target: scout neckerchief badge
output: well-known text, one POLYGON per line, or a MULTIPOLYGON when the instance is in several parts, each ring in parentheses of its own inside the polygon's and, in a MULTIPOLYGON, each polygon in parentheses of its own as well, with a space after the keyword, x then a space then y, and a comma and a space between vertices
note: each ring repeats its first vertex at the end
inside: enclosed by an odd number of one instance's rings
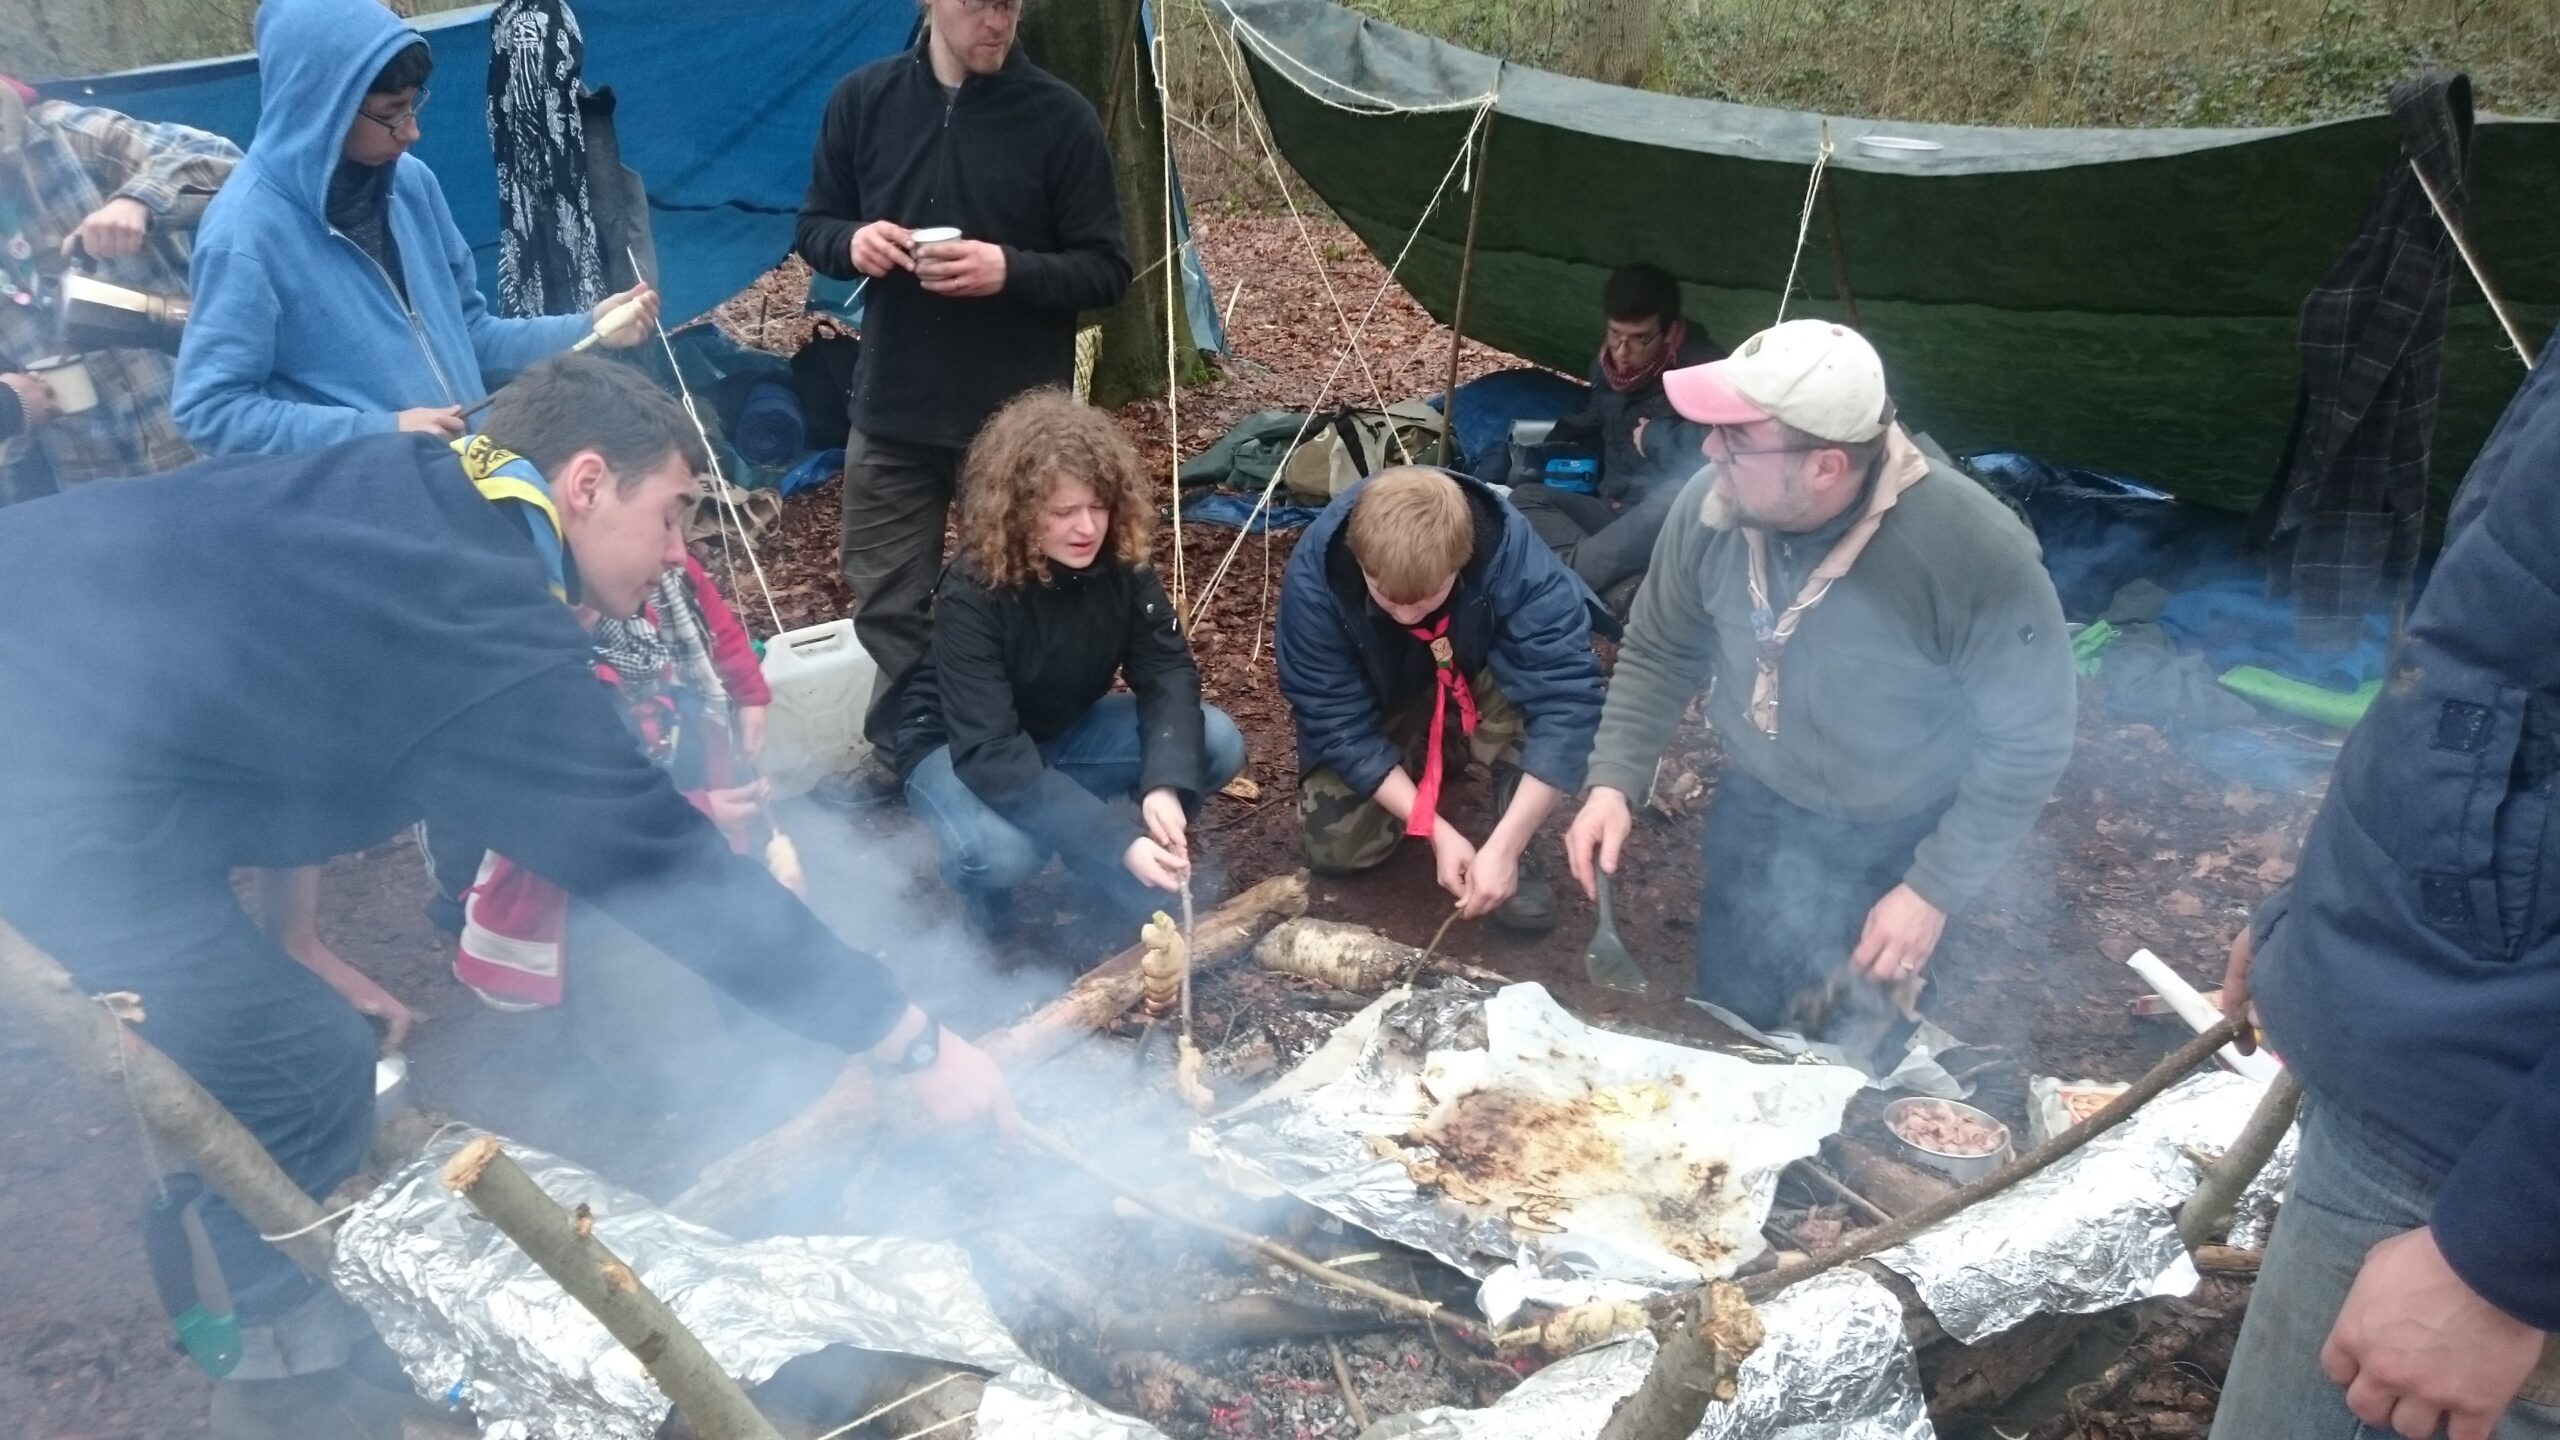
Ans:
POLYGON ((551 592, 556 599, 568 602, 563 540, 557 507, 539 470, 532 463, 479 435, 465 435, 450 442, 472 484, 486 500, 514 505, 545 565, 551 592))
POLYGON ((1428 748, 1405 833, 1412 838, 1428 838, 1433 830, 1444 765, 1443 748, 1444 718, 1451 703, 1458 709, 1462 734, 1471 736, 1478 718, 1470 684, 1455 668, 1453 647, 1447 636, 1450 620, 1445 610, 1435 622, 1405 627, 1410 634, 1427 645, 1435 667, 1435 682, 1428 735, 1428 748))
POLYGON ((1793 601, 1782 612, 1774 611, 1769 593, 1766 534, 1749 525, 1742 528, 1748 559, 1748 589, 1756 648, 1756 664, 1747 716, 1764 737, 1776 737, 1778 717, 1778 664, 1781 654, 1806 615, 1822 602, 1836 581, 1844 576, 1880 527, 1886 513, 1896 504, 1901 493, 1927 474, 1927 460, 1894 429, 1882 460, 1882 470, 1863 512, 1810 573, 1793 601))

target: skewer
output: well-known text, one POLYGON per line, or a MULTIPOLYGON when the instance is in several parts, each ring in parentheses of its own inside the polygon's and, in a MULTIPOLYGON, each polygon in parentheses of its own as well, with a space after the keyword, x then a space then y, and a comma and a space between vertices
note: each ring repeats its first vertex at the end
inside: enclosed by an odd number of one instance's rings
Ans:
MULTIPOLYGON (((595 323, 586 334, 569 347, 569 354, 583 353, 633 322, 644 307, 644 298, 635 296, 609 312, 595 323)), ((462 409, 461 418, 467 421, 488 408, 496 397, 494 392, 462 409)))

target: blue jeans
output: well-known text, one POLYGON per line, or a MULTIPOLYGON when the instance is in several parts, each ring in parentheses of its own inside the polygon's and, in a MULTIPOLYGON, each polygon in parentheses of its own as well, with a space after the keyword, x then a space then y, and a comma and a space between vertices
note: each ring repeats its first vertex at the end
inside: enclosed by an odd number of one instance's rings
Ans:
MULTIPOLYGON (((905 789, 912 809, 932 828, 940 844, 944 881, 965 895, 991 897, 1006 892, 1035 875, 1049 860, 1050 849, 991 810, 955 773, 948 745, 935 748, 908 776, 905 789)), ((1135 697, 1124 692, 1103 696, 1074 726, 1038 748, 1045 763, 1105 800, 1134 796, 1141 777, 1142 753, 1135 697)), ((1206 774, 1194 782, 1203 796, 1222 787, 1243 769, 1245 741, 1231 718, 1215 706, 1204 706, 1206 774)), ((1115 902, 1139 914, 1161 903, 1161 895, 1130 876, 1116 854, 1069 858, 1100 879, 1107 870, 1115 902)))
MULTIPOLYGON (((2298 1162, 2255 1287, 2212 1429, 2213 1440, 2393 1440, 2393 1431, 2363 1425, 2346 1406, 2344 1392, 2320 1369, 2319 1354, 2368 1252, 2379 1242, 2425 1224, 2441 1175, 2387 1136, 2366 1134, 2361 1123, 2332 1106, 2306 1104, 2298 1162)), ((2493 1433, 2497 1440, 2553 1440, 2560 1435, 2560 1349, 2547 1342, 2542 1363, 2493 1433)))

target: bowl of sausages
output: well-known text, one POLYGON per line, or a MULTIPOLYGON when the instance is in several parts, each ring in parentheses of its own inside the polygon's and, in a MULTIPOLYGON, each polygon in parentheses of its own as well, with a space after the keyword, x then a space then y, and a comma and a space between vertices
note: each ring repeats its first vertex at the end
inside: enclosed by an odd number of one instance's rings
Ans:
POLYGON ((1965 1184, 1992 1173, 2014 1156, 2009 1127, 1980 1109, 1959 1102, 1923 1097, 1906 1097, 1889 1103, 1882 1114, 1887 1128, 1915 1160, 1965 1184))

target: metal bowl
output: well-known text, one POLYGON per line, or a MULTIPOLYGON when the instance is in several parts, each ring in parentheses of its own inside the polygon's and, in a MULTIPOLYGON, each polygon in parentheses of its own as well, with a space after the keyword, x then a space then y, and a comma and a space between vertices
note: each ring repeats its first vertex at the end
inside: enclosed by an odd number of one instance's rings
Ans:
POLYGON ((1889 1102, 1882 1112, 1889 1135, 1911 1158, 1964 1184, 1983 1177, 2009 1162, 2014 1154, 2011 1132, 2003 1122, 1975 1107, 1960 1102, 1913 1096, 1889 1102), (1976 1155, 1957 1155, 1931 1149, 1905 1137, 1898 1122, 1906 1115, 1925 1107, 1945 1107, 1995 1133, 1999 1142, 1988 1152, 1976 1155))

